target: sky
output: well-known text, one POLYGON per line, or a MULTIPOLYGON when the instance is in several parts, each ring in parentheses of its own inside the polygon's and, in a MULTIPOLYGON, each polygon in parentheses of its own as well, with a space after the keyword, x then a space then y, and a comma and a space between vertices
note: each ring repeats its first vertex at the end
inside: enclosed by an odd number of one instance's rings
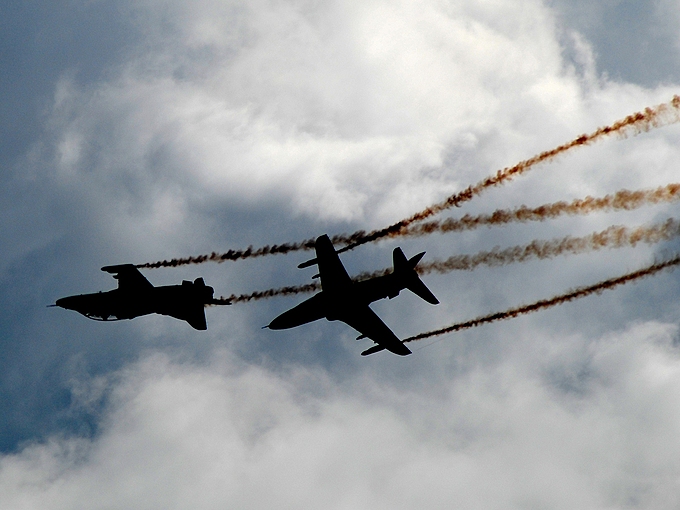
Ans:
MULTIPOLYGON (((680 8, 675 1, 457 0, 392 1, 68 0, 28 1, 0 4, 0 317, 0 507, 9 509, 368 508, 572 509, 677 508, 680 501, 680 272, 669 272, 542 312, 412 344, 413 356, 358 355, 371 344, 343 323, 320 321, 287 331, 260 329, 307 295, 208 308, 206 333, 163 315, 102 324, 50 305, 62 296, 113 289, 116 282, 99 268, 110 264, 139 263, 383 227, 408 216, 498 171, 680 93, 680 8)), ((408 292, 371 306, 400 338, 555 295, 642 267, 680 251, 680 243, 672 241, 422 277, 442 303, 433 307, 408 292)), ((612 136, 569 152, 440 216, 445 218, 676 183, 680 124, 625 137, 612 136)), ((410 256, 426 249, 426 261, 566 236, 581 236, 615 225, 638 226, 678 216, 677 203, 376 243, 340 255, 350 274, 388 267, 396 245, 410 256)), ((167 285, 202 276, 218 296, 310 282, 315 268, 296 269, 310 254, 301 252, 241 261, 143 270, 153 285, 167 285)))

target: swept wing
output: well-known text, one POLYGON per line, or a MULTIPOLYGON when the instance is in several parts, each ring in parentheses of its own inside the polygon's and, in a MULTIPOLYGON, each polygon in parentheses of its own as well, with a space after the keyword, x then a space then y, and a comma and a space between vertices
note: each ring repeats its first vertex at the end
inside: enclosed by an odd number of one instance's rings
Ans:
POLYGON ((352 283, 350 278, 340 259, 327 235, 318 237, 315 244, 316 257, 322 289, 329 293, 333 293, 344 290, 350 287, 352 283))
POLYGON ((345 322, 363 335, 374 341, 377 345, 363 352, 362 355, 372 354, 381 350, 386 349, 396 354, 404 356, 412 353, 379 317, 373 311, 368 305, 354 308, 350 310, 339 319, 345 322))
POLYGON ((153 286, 141 273, 133 264, 122 264, 102 267, 101 270, 112 274, 114 278, 118 280, 118 288, 123 291, 131 291, 148 290, 153 288, 153 286))

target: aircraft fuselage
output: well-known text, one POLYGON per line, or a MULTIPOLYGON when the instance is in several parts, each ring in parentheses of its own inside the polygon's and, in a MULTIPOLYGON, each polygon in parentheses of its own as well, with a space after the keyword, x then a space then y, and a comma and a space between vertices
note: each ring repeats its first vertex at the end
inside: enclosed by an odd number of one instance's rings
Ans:
MULTIPOLYGON (((213 288, 205 285, 200 277, 195 282, 185 281, 180 285, 154 287, 145 280, 146 284, 140 285, 129 285, 125 288, 120 287, 110 291, 70 296, 56 300, 56 306, 76 311, 89 318, 103 321, 129 319, 155 313, 170 316, 187 322, 196 329, 203 330, 207 329, 204 306, 213 303, 213 288)), ((119 267, 127 268, 127 266, 114 266, 119 267)))
POLYGON ((400 279, 394 273, 359 282, 353 282, 349 285, 331 292, 323 290, 317 294, 275 318, 268 327, 275 330, 287 329, 295 327, 324 318, 331 321, 341 320, 356 307, 363 307, 381 299, 396 297, 405 287, 400 279))

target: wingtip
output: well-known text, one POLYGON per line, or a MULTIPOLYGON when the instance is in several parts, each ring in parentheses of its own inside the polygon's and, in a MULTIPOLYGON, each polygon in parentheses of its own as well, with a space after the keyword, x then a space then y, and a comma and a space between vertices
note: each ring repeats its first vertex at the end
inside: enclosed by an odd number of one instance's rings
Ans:
POLYGON ((415 268, 420 261, 424 256, 427 252, 423 251, 412 257, 408 260, 409 266, 410 264, 411 269, 415 269, 415 268))
POLYGON ((386 349, 383 345, 376 344, 362 352, 361 351, 361 356, 366 356, 382 351, 386 349))
POLYGON ((111 274, 120 272, 126 270, 132 269, 136 269, 136 266, 133 264, 128 263, 128 264, 109 265, 101 267, 101 271, 103 271, 111 274))

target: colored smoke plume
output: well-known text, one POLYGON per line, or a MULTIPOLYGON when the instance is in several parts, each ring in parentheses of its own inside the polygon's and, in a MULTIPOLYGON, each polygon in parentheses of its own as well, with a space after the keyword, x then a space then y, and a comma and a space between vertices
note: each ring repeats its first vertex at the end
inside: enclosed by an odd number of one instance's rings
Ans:
MULTIPOLYGON (((532 208, 523 206, 513 209, 499 209, 490 214, 474 216, 466 215, 458 219, 449 219, 420 223, 402 230, 399 236, 422 236, 437 232, 443 233, 456 232, 478 228, 482 226, 496 226, 515 222, 542 221, 556 218, 562 215, 583 215, 598 211, 631 210, 647 205, 672 202, 680 199, 680 183, 673 183, 650 190, 621 190, 603 197, 588 197, 570 202, 561 201, 532 208)), ((220 262, 276 254, 283 254, 293 251, 314 249, 315 239, 308 239, 300 242, 273 245, 255 249, 251 246, 244 250, 230 250, 224 253, 215 253, 204 255, 137 265, 140 268, 172 267, 189 264, 198 264, 209 261, 220 262)), ((331 239, 334 244, 343 244, 346 240, 341 233, 331 239)), ((347 246, 337 252, 347 251, 347 246)))
MULTIPOLYGON (((473 270, 482 265, 495 267, 537 259, 547 259, 566 254, 577 254, 609 248, 635 247, 638 243, 653 244, 680 236, 680 222, 669 218, 665 222, 633 228, 622 226, 612 226, 604 230, 581 237, 568 236, 550 240, 534 240, 527 244, 501 249, 496 248, 489 251, 482 251, 475 254, 467 254, 455 255, 443 260, 434 260, 422 262, 415 269, 420 274, 438 273, 443 274, 458 270, 473 270)), ((391 267, 371 272, 360 272, 353 280, 361 281, 391 273, 391 267)))
POLYGON ((210 254, 178 258, 136 265, 137 268, 147 268, 174 267, 192 264, 199 264, 207 262, 215 262, 234 261, 243 259, 259 257, 276 254, 285 254, 292 251, 307 250, 313 249, 315 244, 315 239, 310 239, 299 242, 295 242, 269 245, 255 249, 252 245, 245 249, 231 249, 224 253, 213 252, 210 254))
POLYGON ((295 286, 289 286, 261 291, 256 291, 251 293, 238 295, 234 294, 228 297, 221 297, 215 300, 221 303, 213 303, 217 305, 220 304, 243 303, 251 301, 265 299, 273 297, 299 294, 313 292, 321 289, 320 283, 315 282, 314 283, 295 286))
POLYGON ((680 121, 680 96, 675 95, 670 102, 647 108, 643 111, 632 114, 608 126, 602 127, 589 134, 584 134, 569 142, 519 163, 512 167, 507 167, 479 182, 451 196, 446 199, 388 227, 370 232, 361 231, 343 236, 338 236, 338 240, 349 244, 342 251, 385 237, 396 237, 401 235, 402 230, 413 224, 424 220, 442 211, 469 201, 489 188, 501 185, 528 171, 537 164, 549 161, 573 148, 591 144, 604 137, 616 134, 623 137, 647 131, 660 126, 680 121))
POLYGON ((589 196, 583 199, 577 199, 570 202, 561 201, 532 208, 522 206, 512 209, 499 209, 490 214, 474 216, 468 214, 458 219, 450 218, 438 221, 430 221, 414 225, 401 232, 403 236, 422 236, 437 232, 444 233, 471 230, 484 226, 496 226, 511 223, 522 223, 532 221, 542 221, 556 218, 563 215, 584 215, 600 211, 633 210, 646 205, 672 202, 680 199, 680 183, 673 183, 655 189, 647 190, 630 191, 624 189, 612 194, 597 198, 589 196))
POLYGON ((653 244, 671 239, 680 235, 680 221, 669 219, 664 222, 647 226, 643 226, 632 229, 624 226, 612 226, 604 230, 581 237, 567 236, 563 238, 548 240, 535 240, 526 245, 515 246, 504 249, 494 249, 490 251, 484 251, 471 255, 456 255, 444 260, 434 260, 420 264, 416 268, 419 274, 438 273, 446 273, 456 270, 472 270, 481 265, 492 266, 501 266, 513 263, 523 262, 533 259, 547 259, 566 254, 577 254, 609 248, 635 247, 638 243, 653 244))
MULTIPOLYGON (((616 134, 623 137, 642 132, 680 120, 680 96, 675 95, 670 102, 647 108, 643 111, 632 114, 608 126, 602 127, 589 134, 584 134, 569 142, 514 165, 503 169, 443 201, 385 228, 367 232, 362 230, 349 234, 341 234, 330 237, 333 244, 346 244, 338 252, 348 251, 358 246, 387 237, 396 237, 404 235, 409 227, 453 206, 460 206, 489 188, 501 185, 526 172, 537 164, 549 161, 573 148, 590 144, 604 137, 616 134)), ((259 248, 249 247, 245 249, 231 250, 221 253, 215 252, 205 255, 192 256, 140 264, 135 267, 144 268, 174 267, 190 264, 198 264, 210 261, 215 262, 231 261, 277 254, 284 254, 294 251, 314 249, 314 239, 308 239, 303 241, 263 246, 259 248)))
POLYGON ((485 324, 509 319, 549 308, 594 294, 599 294, 607 290, 651 276, 667 268, 673 268, 680 263, 680 255, 666 261, 656 263, 646 268, 617 277, 606 280, 587 287, 580 287, 561 295, 548 299, 538 301, 532 304, 522 306, 476 318, 465 322, 458 323, 439 329, 426 332, 404 339, 404 343, 420 340, 476 327, 485 324))
MULTIPOLYGON (((535 240, 526 245, 512 247, 502 250, 485 251, 470 255, 456 255, 444 260, 435 260, 419 264, 416 269, 419 274, 446 273, 456 270, 472 270, 481 265, 499 266, 526 261, 532 259, 545 259, 568 253, 577 254, 607 248, 633 247, 640 243, 653 244, 680 236, 680 222, 669 218, 665 222, 633 229, 621 226, 612 226, 600 232, 577 238, 569 236, 563 238, 544 241, 535 240)), ((321 289, 320 283, 315 283, 291 286, 220 298, 225 303, 239 303, 282 296, 313 292, 321 289)), ((362 281, 392 273, 392 267, 375 271, 359 273, 352 281, 362 281)))

